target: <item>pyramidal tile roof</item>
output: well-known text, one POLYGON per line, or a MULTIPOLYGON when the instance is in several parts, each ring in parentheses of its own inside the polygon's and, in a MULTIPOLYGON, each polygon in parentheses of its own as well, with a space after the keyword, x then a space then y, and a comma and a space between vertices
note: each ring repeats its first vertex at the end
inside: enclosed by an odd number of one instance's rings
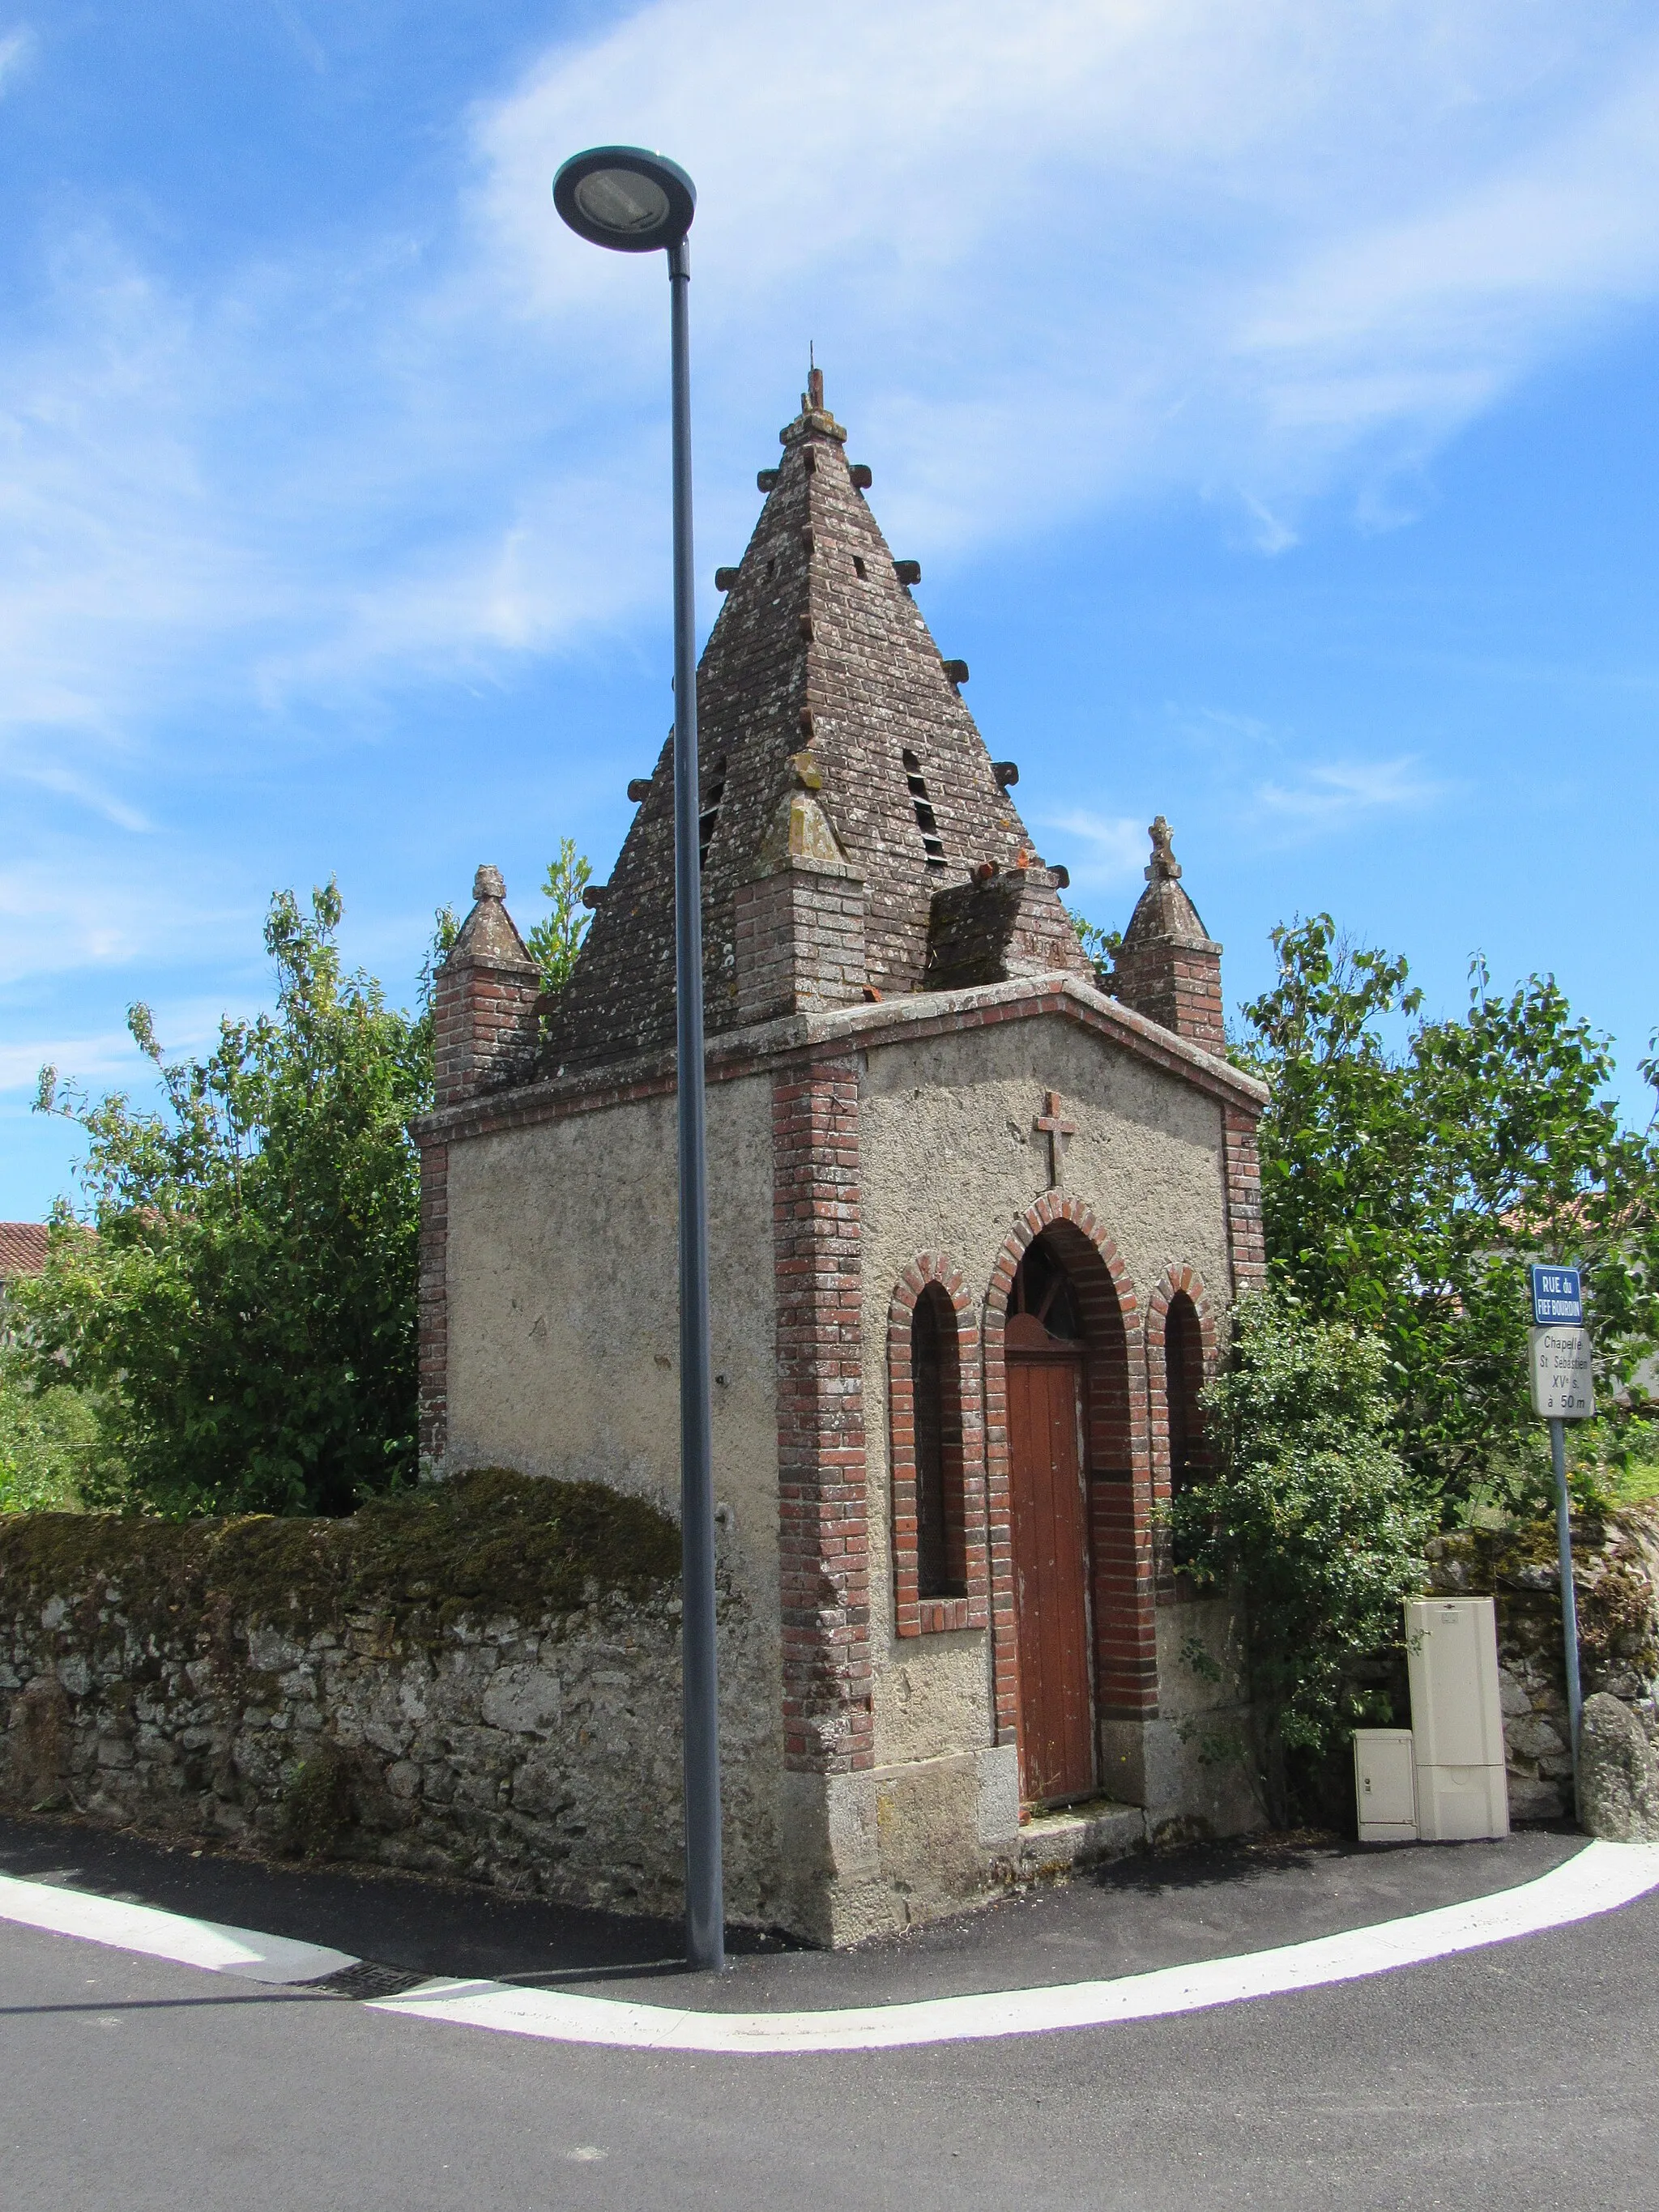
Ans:
MULTIPOLYGON (((842 853, 866 885, 867 981, 884 997, 920 991, 927 966, 929 914, 936 892, 968 883, 985 866, 1030 868, 1028 896, 1054 908, 1042 936, 1059 948, 1051 964, 1090 972, 960 691, 966 668, 945 662, 910 592, 920 571, 896 562, 864 495, 870 471, 848 468, 844 431, 823 405, 821 372, 814 371, 799 416, 781 431, 782 462, 759 477, 767 499, 738 568, 718 573, 726 597, 701 659, 698 691, 706 1019, 711 1034, 739 1025, 734 911, 737 890, 764 871, 768 842, 801 781, 796 757, 809 750, 818 801, 842 853)), ((672 1045, 674 1035, 672 739, 665 744, 572 975, 550 1010, 544 1065, 552 1071, 598 1065, 672 1045)))

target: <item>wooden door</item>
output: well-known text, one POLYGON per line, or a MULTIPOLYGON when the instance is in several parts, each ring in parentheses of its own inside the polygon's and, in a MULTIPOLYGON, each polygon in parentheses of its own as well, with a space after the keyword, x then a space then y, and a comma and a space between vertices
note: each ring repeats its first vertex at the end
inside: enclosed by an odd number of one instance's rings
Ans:
POLYGON ((1079 1347, 1056 1343, 1021 1345, 1013 1340, 1036 1336, 1039 1327, 1023 1315, 1010 1324, 1007 1376, 1020 1695, 1020 1746, 1023 1794, 1031 1801, 1055 1801, 1087 1796, 1094 1788, 1095 1771, 1089 1633, 1087 1511, 1079 1447, 1081 1376, 1079 1347))

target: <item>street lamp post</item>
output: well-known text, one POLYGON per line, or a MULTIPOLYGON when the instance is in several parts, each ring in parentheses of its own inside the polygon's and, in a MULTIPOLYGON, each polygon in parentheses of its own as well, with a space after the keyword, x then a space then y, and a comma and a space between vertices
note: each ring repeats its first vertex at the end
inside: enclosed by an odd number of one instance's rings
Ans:
POLYGON ((698 776, 689 363, 689 253, 687 234, 695 211, 695 186, 676 164, 653 152, 626 147, 594 148, 568 160, 560 168, 552 186, 557 211, 569 227, 591 242, 628 253, 665 250, 671 285, 673 535, 675 915, 676 913, 683 1615, 683 1708, 687 1955, 694 1968, 719 1969, 725 1964, 716 1642, 698 776))

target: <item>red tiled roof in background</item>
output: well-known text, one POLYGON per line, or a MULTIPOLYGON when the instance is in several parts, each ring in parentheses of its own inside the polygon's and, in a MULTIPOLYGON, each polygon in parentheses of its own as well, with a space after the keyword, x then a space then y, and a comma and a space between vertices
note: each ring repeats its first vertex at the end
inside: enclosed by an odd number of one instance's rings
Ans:
POLYGON ((39 1274, 43 1269, 46 1260, 48 1230, 45 1224, 21 1222, 0 1222, 0 1279, 39 1274))

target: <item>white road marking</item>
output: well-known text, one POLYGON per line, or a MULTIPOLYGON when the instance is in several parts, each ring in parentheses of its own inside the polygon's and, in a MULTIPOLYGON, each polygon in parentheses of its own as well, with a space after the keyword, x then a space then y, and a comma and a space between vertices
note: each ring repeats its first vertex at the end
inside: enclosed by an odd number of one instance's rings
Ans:
POLYGON ((0 1875, 0 1919, 78 1937, 122 1949, 267 1984, 283 1984, 320 1978, 357 1962, 351 1955, 325 1947, 196 1919, 139 1904, 112 1899, 58 1886, 0 1875))
POLYGON ((832 2011, 761 2014, 706 2013, 476 1982, 433 1982, 400 1996, 374 2001, 368 2008, 559 2041, 710 2053, 845 2051, 1036 2033, 1159 2017, 1364 1977, 1567 1924, 1614 1909, 1659 1886, 1659 1848, 1595 1842, 1551 1872, 1519 1887, 1373 1926, 1255 1954, 1203 1961, 1115 1979, 832 2011))
MULTIPOLYGON (((1036 2033, 1160 2017, 1370 1976, 1572 1923, 1617 1908, 1659 1887, 1659 1847, 1594 1842, 1547 1874, 1512 1889, 1364 1928, 1286 1946, 1106 1980, 820 2012, 711 2013, 468 1980, 433 1979, 401 1996, 373 2000, 360 2008, 562 2042, 713 2053, 845 2051, 1036 2033)), ((0 1919, 275 1985, 311 1982, 360 1962, 340 1951, 0 1875, 0 1919)))

